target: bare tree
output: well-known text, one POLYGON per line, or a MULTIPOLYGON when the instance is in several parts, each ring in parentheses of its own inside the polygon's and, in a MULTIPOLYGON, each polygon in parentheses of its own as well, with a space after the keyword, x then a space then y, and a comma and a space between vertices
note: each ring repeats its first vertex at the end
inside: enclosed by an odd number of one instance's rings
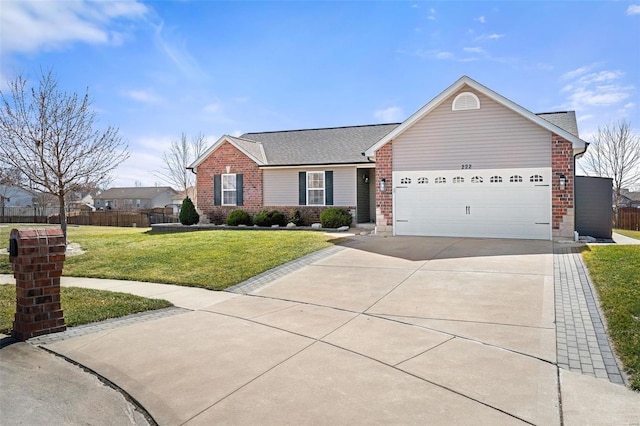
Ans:
POLYGON ((172 141, 168 152, 163 153, 163 167, 161 171, 152 172, 153 174, 162 180, 180 191, 184 191, 186 196, 193 198, 192 188, 195 182, 194 174, 187 170, 188 166, 203 153, 206 147, 207 143, 206 137, 201 133, 193 137, 189 141, 186 134, 182 132, 180 140, 176 140, 172 141))
POLYGON ((615 123, 598 128, 598 132, 581 161, 581 166, 588 176, 608 177, 613 179, 613 188, 616 200, 616 207, 621 202, 621 189, 632 187, 640 183, 640 137, 632 131, 631 124, 624 119, 615 123))
POLYGON ((22 76, 8 82, 9 94, 0 90, 0 151, 5 163, 20 170, 34 190, 53 195, 58 199, 61 227, 66 238, 67 225, 65 203, 65 195, 78 186, 100 185, 120 163, 128 158, 127 146, 119 136, 117 128, 109 126, 104 129, 96 129, 97 117, 87 90, 83 95, 61 91, 53 72, 40 72, 39 80, 36 85, 30 86, 27 79, 22 76))

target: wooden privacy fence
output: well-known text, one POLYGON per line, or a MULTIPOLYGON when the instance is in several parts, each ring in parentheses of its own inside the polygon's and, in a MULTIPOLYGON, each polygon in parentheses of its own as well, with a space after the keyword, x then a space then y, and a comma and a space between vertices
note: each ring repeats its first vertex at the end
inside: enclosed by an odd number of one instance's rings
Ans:
MULTIPOLYGON (((68 224, 77 225, 106 226, 129 227, 148 227, 152 224, 159 223, 174 223, 178 221, 177 217, 166 213, 142 212, 124 212, 111 210, 111 211, 80 212, 72 213, 67 216, 67 220, 68 224)), ((56 223, 59 223, 59 218, 55 216, 56 223)))
MULTIPOLYGON (((148 227, 153 224, 160 223, 175 223, 179 222, 178 216, 172 214, 172 209, 155 209, 150 211, 125 212, 116 210, 96 211, 76 211, 68 213, 67 218, 67 224, 74 225, 110 226, 123 227, 148 227)), ((59 214, 41 215, 38 211, 38 215, 21 214, 15 215, 0 215, 0 223, 23 223, 60 224, 60 219, 59 214)))
POLYGON ((640 231, 640 208, 628 207, 618 208, 617 217, 617 222, 614 214, 614 223, 616 223, 616 228, 628 230, 640 231))

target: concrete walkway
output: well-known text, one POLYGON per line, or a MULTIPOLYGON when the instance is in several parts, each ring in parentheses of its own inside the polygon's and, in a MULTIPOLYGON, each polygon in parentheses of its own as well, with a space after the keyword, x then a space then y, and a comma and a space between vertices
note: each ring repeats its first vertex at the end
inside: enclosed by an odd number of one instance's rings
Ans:
MULTIPOLYGON (((84 365, 112 381, 136 398, 159 424, 546 424, 640 424, 640 396, 617 384, 557 367, 553 247, 551 242, 441 238, 362 238, 353 238, 348 244, 279 275, 271 282, 263 276, 262 284, 234 289, 243 295, 228 293, 201 294, 198 289, 139 283, 104 282, 110 289, 174 300, 186 310, 159 317, 92 331, 62 340, 32 341, 84 365)), ((78 279, 73 285, 100 286, 100 282, 78 279)))

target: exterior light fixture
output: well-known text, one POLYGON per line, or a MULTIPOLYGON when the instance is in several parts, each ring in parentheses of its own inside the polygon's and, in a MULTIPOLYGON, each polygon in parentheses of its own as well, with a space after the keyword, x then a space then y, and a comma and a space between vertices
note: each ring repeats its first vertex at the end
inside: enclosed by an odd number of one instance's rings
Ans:
POLYGON ((567 181, 566 177, 564 174, 560 174, 559 177, 559 189, 561 190, 565 190, 566 185, 567 181))
POLYGON ((380 181, 379 185, 380 189, 380 192, 385 192, 386 180, 387 179, 383 178, 380 181))
POLYGON ((362 179, 363 177, 363 181, 366 185, 369 181, 369 175, 367 173, 363 173, 362 179))

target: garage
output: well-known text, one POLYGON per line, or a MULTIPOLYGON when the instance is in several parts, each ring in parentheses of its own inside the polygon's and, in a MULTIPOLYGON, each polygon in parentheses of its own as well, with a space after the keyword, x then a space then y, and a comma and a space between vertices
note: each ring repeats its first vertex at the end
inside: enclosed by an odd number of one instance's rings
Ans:
POLYGON ((412 171, 393 172, 394 192, 394 235, 418 235, 437 236, 538 239, 551 240, 551 168, 518 168, 510 169, 412 171))

